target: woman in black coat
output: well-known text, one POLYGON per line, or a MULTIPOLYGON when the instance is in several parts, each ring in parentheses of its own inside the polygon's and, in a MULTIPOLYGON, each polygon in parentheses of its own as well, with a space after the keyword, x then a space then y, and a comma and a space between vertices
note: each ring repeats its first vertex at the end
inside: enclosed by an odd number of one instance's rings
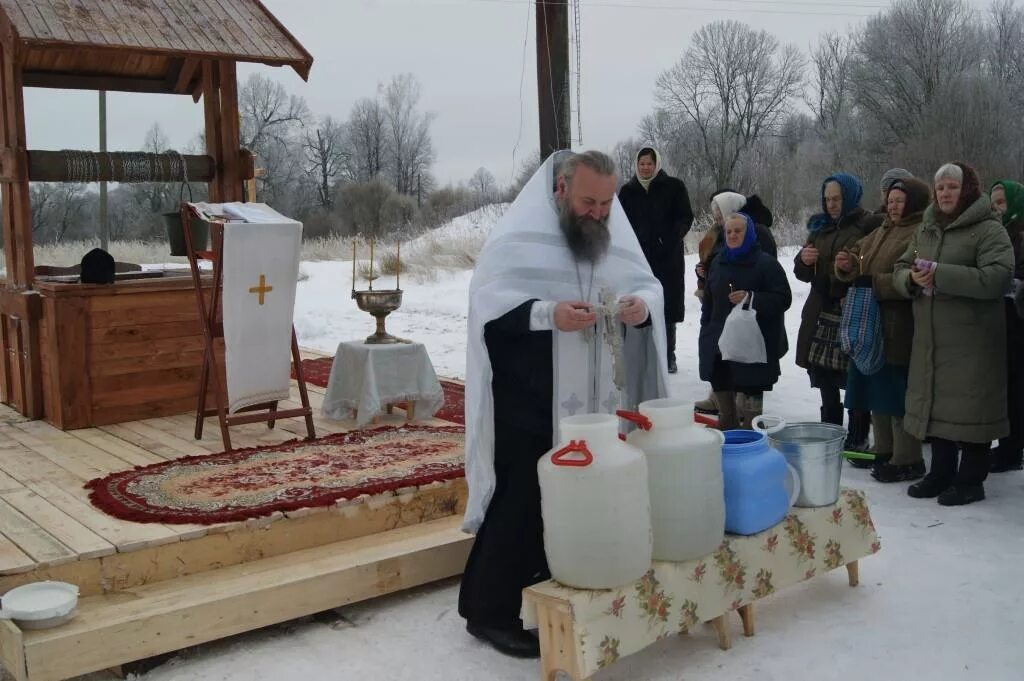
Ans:
POLYGON ((646 147, 638 151, 635 176, 619 190, 619 200, 635 232, 641 247, 654 274, 662 284, 667 334, 668 366, 671 373, 676 373, 675 342, 675 324, 684 321, 684 254, 683 239, 689 231, 694 219, 686 186, 680 179, 669 176, 661 167, 661 157, 654 148, 646 147))
POLYGON ((719 428, 726 430, 739 427, 741 417, 745 428, 749 428, 752 420, 763 411, 763 392, 773 388, 781 373, 779 360, 789 350, 784 324, 784 316, 792 301, 787 275, 777 260, 760 249, 755 226, 751 218, 741 212, 728 217, 724 228, 725 244, 723 251, 711 263, 705 286, 699 342, 700 379, 710 382, 715 393, 733 391, 741 395, 736 401, 724 398, 719 399, 719 428), (722 360, 719 343, 726 320, 736 304, 743 304, 749 294, 753 294, 752 308, 756 311, 757 322, 768 353, 766 363, 748 364, 722 360))

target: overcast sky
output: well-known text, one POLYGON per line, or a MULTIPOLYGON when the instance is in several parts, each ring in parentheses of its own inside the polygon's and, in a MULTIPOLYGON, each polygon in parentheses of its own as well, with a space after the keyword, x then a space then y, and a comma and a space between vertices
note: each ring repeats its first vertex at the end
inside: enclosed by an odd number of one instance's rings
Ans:
MULTIPOLYGON (((503 183, 513 174, 513 152, 519 139, 516 163, 538 146, 534 27, 534 9, 527 0, 262 0, 315 58, 308 84, 290 70, 254 65, 240 65, 240 80, 257 71, 282 83, 289 92, 304 96, 314 114, 347 118, 354 100, 374 94, 377 85, 397 73, 411 72, 421 81, 423 93, 421 108, 437 115, 432 130, 437 157, 433 172, 441 182, 466 180, 478 167, 487 167, 503 183)), ((652 109, 654 79, 681 58, 693 31, 711 20, 736 19, 775 34, 782 42, 795 44, 805 51, 822 31, 847 29, 890 4, 885 0, 786 0, 582 0, 582 146, 607 149, 635 132, 638 121, 652 109)), ((112 93, 108 96, 109 149, 138 150, 149 127, 158 121, 176 148, 189 144, 203 126, 202 106, 183 96, 112 93)), ((96 93, 31 89, 25 93, 29 149, 97 149, 96 93)), ((972 0, 973 5, 984 9, 989 0, 972 0)), ((574 113, 572 134, 578 134, 574 113)))

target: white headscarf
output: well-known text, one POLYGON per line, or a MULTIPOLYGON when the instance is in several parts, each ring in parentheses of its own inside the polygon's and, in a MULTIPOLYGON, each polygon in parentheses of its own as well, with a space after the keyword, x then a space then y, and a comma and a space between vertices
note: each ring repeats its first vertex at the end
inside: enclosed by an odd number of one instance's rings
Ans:
MULTIPOLYGON (((463 528, 474 533, 481 524, 494 491, 494 405, 491 387, 492 369, 484 338, 485 323, 500 317, 529 300, 558 301, 586 299, 589 291, 594 303, 603 287, 618 295, 635 295, 644 300, 650 313, 651 326, 641 329, 627 328, 625 346, 628 395, 624 407, 634 407, 638 401, 667 395, 666 341, 662 287, 652 273, 623 209, 615 197, 607 225, 611 236, 607 256, 593 269, 593 288, 589 287, 590 267, 583 263, 579 270, 560 227, 554 192, 556 159, 560 161, 564 152, 557 152, 542 165, 492 231, 480 254, 470 286, 467 353, 466 412, 466 474, 469 487, 469 498, 463 528)), ((564 369, 573 359, 558 350, 567 343, 582 343, 582 334, 554 332, 553 337, 555 395, 552 402, 553 424, 557 434, 559 413, 566 407, 557 396, 566 393, 566 382, 586 383, 588 376, 564 369)), ((587 352, 575 353, 585 358, 587 352)))
POLYGON ((652 146, 644 146, 637 153, 634 164, 634 171, 638 181, 646 192, 652 181, 658 174, 662 168, 662 157, 660 152, 652 146), (645 149, 649 149, 654 152, 655 167, 654 171, 650 178, 645 179, 640 177, 638 167, 641 154, 645 149))
POLYGON ((743 208, 747 201, 746 197, 741 194, 734 192, 723 192, 714 196, 711 202, 718 207, 724 221, 730 216, 738 212, 743 208))

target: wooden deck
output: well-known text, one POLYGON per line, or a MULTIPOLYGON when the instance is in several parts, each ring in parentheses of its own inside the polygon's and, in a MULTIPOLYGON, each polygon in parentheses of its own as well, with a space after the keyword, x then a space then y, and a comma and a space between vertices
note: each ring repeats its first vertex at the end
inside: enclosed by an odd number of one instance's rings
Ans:
MULTIPOLYGON (((237 598, 231 607, 250 608, 245 593, 265 600, 281 579, 259 581, 253 574, 317 564, 303 579, 282 585, 281 603, 301 602, 304 588, 316 589, 319 596, 303 608, 287 608, 210 629, 207 640, 460 573, 471 538, 457 530, 466 497, 465 481, 460 480, 350 501, 326 508, 306 509, 247 521, 212 525, 142 524, 115 519, 90 505, 85 481, 131 467, 224 450, 215 418, 208 419, 202 441, 193 440, 193 413, 64 432, 42 421, 30 421, 0 405, 0 594, 22 583, 44 579, 66 580, 79 586, 83 600, 75 626, 84 631, 70 632, 69 625, 45 632, 23 632, 24 640, 9 629, 0 631, 0 662, 18 679, 62 679, 144 657, 200 642, 191 637, 177 645, 164 629, 154 633, 160 644, 136 643, 121 653, 90 652, 88 661, 75 659, 74 643, 112 634, 113 616, 121 633, 150 617, 138 605, 133 617, 107 609, 119 592, 130 591, 143 604, 147 591, 160 590, 161 598, 187 584, 190 574, 208 583, 215 574, 237 598), (372 563, 374 579, 350 592, 341 587, 336 605, 323 597, 323 579, 343 580, 341 574, 362 575, 372 563), (285 554, 328 550, 334 546, 351 557, 344 566, 323 556, 298 562, 285 554), (404 549, 421 556, 433 568, 412 571, 399 560, 404 549), (376 535, 395 546, 386 559, 377 557, 376 535), (386 580, 377 559, 385 561, 396 573, 386 580), (63 656, 73 656, 71 666, 50 667, 63 656), (230 571, 258 563, 240 576, 230 571), (32 666, 33 645, 37 645, 36 666, 32 666), (24 658, 10 655, 21 648, 24 658)), ((272 431, 264 423, 231 428, 236 448, 272 444, 306 435, 302 420, 280 420, 272 431)), ((353 423, 329 421, 318 416, 325 389, 309 385, 318 436, 350 429, 353 423)), ((225 591, 207 587, 208 599, 192 597, 191 616, 205 608, 212 614, 225 591)), ((404 421, 402 411, 381 418, 381 423, 404 421)), ((172 629, 178 610, 163 623, 172 629)), ((298 406, 297 390, 293 382, 292 401, 298 406)), ((318 353, 303 351, 304 358, 318 353)))

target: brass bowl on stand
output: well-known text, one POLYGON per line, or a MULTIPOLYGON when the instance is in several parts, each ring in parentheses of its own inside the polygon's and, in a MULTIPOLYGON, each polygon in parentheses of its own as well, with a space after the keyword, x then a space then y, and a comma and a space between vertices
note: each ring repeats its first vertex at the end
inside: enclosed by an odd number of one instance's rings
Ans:
POLYGON ((359 308, 373 316, 376 320, 376 332, 365 339, 366 344, 389 344, 409 342, 403 339, 393 336, 385 331, 385 319, 387 315, 401 307, 403 290, 399 289, 394 290, 374 290, 352 291, 352 296, 356 301, 359 308))

